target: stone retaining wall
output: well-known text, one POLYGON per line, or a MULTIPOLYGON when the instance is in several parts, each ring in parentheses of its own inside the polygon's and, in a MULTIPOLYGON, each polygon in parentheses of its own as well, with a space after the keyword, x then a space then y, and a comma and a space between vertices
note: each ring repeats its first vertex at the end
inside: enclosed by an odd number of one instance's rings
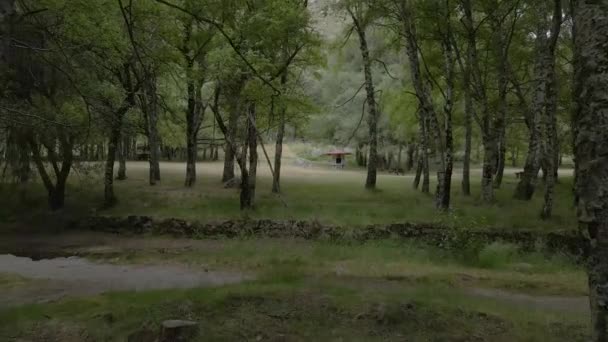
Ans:
POLYGON ((383 225, 371 225, 364 228, 348 228, 322 224, 310 221, 241 220, 231 220, 220 222, 195 222, 178 219, 156 219, 144 216, 114 217, 96 216, 70 223, 70 229, 87 230, 120 234, 151 234, 200 239, 207 238, 245 238, 250 237, 283 238, 298 238, 312 240, 324 240, 363 241, 390 239, 405 239, 418 240, 442 248, 470 248, 471 246, 491 243, 497 241, 518 244, 523 250, 534 250, 543 249, 552 252, 561 252, 581 256, 585 255, 586 240, 575 233, 550 233, 526 231, 504 231, 496 229, 474 230, 455 229, 436 225, 404 223, 383 225))

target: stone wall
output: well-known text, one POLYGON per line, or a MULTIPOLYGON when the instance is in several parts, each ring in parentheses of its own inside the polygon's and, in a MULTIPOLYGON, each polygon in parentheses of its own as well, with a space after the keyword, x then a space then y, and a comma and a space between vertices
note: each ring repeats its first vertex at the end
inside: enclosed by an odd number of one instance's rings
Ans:
POLYGON ((280 238, 297 238, 311 240, 363 241, 390 239, 406 239, 420 241, 437 247, 450 249, 469 248, 473 245, 483 245, 497 241, 516 244, 525 250, 535 250, 542 249, 552 252, 561 252, 578 256, 584 256, 586 249, 585 240, 576 233, 550 233, 527 231, 505 231, 494 229, 475 230, 455 229, 437 225, 404 223, 383 225, 372 225, 362 228, 351 228, 320 224, 312 221, 245 220, 230 220, 219 222, 196 222, 177 219, 156 219, 144 216, 114 217, 96 216, 71 222, 68 229, 97 231, 118 234, 137 235, 141 234, 168 235, 176 237, 201 239, 210 238, 247 238, 251 237, 280 238))

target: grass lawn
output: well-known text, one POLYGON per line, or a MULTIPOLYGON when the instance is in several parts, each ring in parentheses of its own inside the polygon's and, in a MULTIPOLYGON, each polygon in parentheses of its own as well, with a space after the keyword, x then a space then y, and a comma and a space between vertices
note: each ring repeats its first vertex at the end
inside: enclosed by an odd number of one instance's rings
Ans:
MULTIPOLYGON (((342 171, 319 168, 305 168, 289 165, 284 166, 282 181, 283 194, 279 197, 270 192, 271 178, 266 164, 260 161, 255 211, 244 214, 239 211, 238 191, 234 189, 225 189, 220 181, 222 163, 198 163, 198 181, 194 189, 185 189, 182 185, 186 166, 182 163, 161 163, 162 184, 152 187, 147 184, 147 163, 133 162, 128 164, 128 180, 115 183, 119 204, 110 210, 100 210, 103 191, 99 173, 74 174, 68 191, 67 210, 82 214, 100 213, 107 215, 149 215, 157 217, 171 217, 198 220, 224 220, 245 216, 255 218, 278 219, 314 220, 324 223, 355 227, 376 223, 414 222, 437 223, 460 228, 481 228, 545 230, 576 230, 575 212, 572 204, 571 179, 565 174, 556 188, 554 217, 546 221, 540 220, 539 214, 542 203, 542 188, 531 202, 513 200, 512 196, 517 180, 512 172, 507 171, 503 187, 496 192, 497 199, 494 205, 484 205, 479 198, 479 170, 473 172, 473 197, 461 196, 459 174, 454 175, 452 211, 442 215, 435 210, 432 197, 412 189, 412 176, 379 175, 377 191, 366 191, 363 187, 365 176, 364 170, 348 170, 342 171)), ((36 217, 35 212, 45 212, 45 193, 40 185, 36 185, 23 195, 13 190, 4 197, 5 204, 0 214, 10 220, 22 221, 24 217, 36 217)))
MULTIPOLYGON (((47 213, 45 193, 40 184, 34 183, 24 192, 4 185, 0 202, 0 216, 7 227, 23 232, 27 227, 50 234, 38 238, 28 235, 21 251, 56 243, 62 255, 78 254, 103 264, 156 265, 177 265, 200 271, 229 271, 250 276, 240 284, 211 288, 100 293, 65 298, 55 302, 31 304, 63 289, 61 281, 42 281, 0 272, 0 291, 9 297, 10 307, 0 307, 0 341, 123 341, 135 331, 157 330, 161 322, 168 319, 187 319, 197 321, 202 332, 199 341, 584 341, 588 339, 588 312, 585 270, 565 256, 540 252, 520 252, 516 246, 498 243, 467 249, 447 251, 396 240, 357 242, 303 241, 295 239, 174 240, 161 237, 120 237, 95 234, 76 239, 54 233, 48 228, 61 227, 64 217, 95 215, 145 215, 206 221, 245 218, 312 220, 351 227, 377 223, 413 222, 438 223, 457 228, 490 228, 508 230, 574 230, 576 226, 569 173, 565 170, 556 190, 555 215, 551 220, 540 221, 541 192, 529 203, 511 199, 516 180, 513 170, 507 170, 503 187, 497 191, 496 203, 486 206, 479 201, 479 170, 473 170, 474 196, 467 198, 460 195, 460 175, 454 175, 452 211, 442 214, 435 210, 432 197, 411 189, 412 176, 379 175, 377 191, 364 191, 365 171, 354 169, 341 171, 318 167, 298 167, 287 159, 282 173, 282 196, 270 194, 271 178, 265 163, 260 162, 255 212, 240 213, 237 189, 225 189, 220 181, 222 163, 198 163, 198 181, 194 189, 183 188, 184 163, 161 163, 162 183, 151 188, 147 183, 147 163, 129 162, 127 181, 115 182, 118 205, 109 210, 100 210, 103 192, 100 173, 89 163, 87 173, 81 169, 70 178, 66 210, 55 215, 47 213)), ((3 236, 0 253, 8 253, 19 245, 3 236)), ((78 289, 79 283, 64 284, 67 289, 78 289)))
MULTIPOLYGON (((204 289, 109 293, 77 299, 67 299, 51 304, 26 305, 0 310, 0 337, 30 341, 124 341, 127 336, 142 329, 157 330, 161 321, 168 319, 187 319, 197 321, 202 332, 200 341, 522 341, 584 341, 587 337, 587 321, 584 272, 579 266, 562 257, 532 253, 522 254, 512 246, 495 244, 486 247, 475 256, 456 254, 394 241, 379 241, 353 245, 291 240, 258 240, 170 241, 163 238, 132 238, 110 237, 103 241, 107 248, 97 246, 105 237, 93 236, 91 245, 80 244, 81 252, 96 252, 90 256, 99 262, 139 264, 176 264, 212 270, 235 270, 256 275, 255 279, 236 285, 204 289)), ((0 291, 28 280, 6 275, 0 278, 0 291)))

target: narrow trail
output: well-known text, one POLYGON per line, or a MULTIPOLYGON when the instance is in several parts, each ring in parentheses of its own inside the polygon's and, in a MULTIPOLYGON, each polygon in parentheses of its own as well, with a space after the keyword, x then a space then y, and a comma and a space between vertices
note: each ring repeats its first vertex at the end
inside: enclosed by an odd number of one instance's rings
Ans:
POLYGON ((504 301, 516 305, 533 309, 557 311, 557 312, 578 313, 588 315, 590 310, 589 305, 589 301, 587 297, 579 296, 575 297, 531 295, 506 291, 497 289, 479 288, 467 288, 464 292, 472 296, 504 301))

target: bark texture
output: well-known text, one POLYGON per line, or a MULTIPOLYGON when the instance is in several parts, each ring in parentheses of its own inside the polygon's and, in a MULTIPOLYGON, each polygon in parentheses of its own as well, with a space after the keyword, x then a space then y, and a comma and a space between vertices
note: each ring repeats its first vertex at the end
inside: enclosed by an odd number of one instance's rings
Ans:
POLYGON ((471 61, 467 56, 464 76, 464 85, 465 93, 464 91, 465 109, 465 139, 462 176, 462 192, 464 196, 471 196, 470 181, 470 169, 471 159, 472 137, 472 123, 474 115, 474 105, 471 93, 470 65, 471 61))
POLYGON ((545 110, 543 114, 543 124, 544 132, 543 157, 547 170, 547 175, 545 185, 545 190, 544 203, 541 212, 541 218, 546 219, 552 217, 554 190, 557 179, 557 174, 559 154, 559 144, 557 134, 557 120, 558 84, 557 78, 555 52, 561 28, 562 20, 562 11, 561 0, 554 0, 553 21, 549 43, 549 51, 551 55, 550 64, 547 68, 551 70, 547 82, 547 92, 545 110))
MULTIPOLYGON (((113 186, 114 176, 114 166, 117 154, 122 154, 119 150, 124 143, 121 145, 121 140, 124 118, 127 113, 135 104, 135 92, 139 89, 139 85, 133 85, 132 81, 130 64, 125 63, 122 69, 115 73, 121 83, 125 93, 125 97, 120 107, 114 110, 109 120, 109 125, 110 129, 108 141, 108 147, 106 156, 104 178, 104 206, 109 207, 113 206, 117 200, 115 195, 113 186)), ((123 174, 118 176, 125 178, 126 167, 123 156, 123 161, 122 166, 123 174)))
POLYGON ((114 166, 120 138, 120 125, 116 124, 118 127, 114 127, 110 133, 108 144, 108 149, 105 166, 104 179, 104 207, 108 208, 112 206, 117 202, 116 197, 114 193, 113 185, 114 177, 114 166))
MULTIPOLYGON (((514 198, 521 200, 530 200, 533 196, 537 185, 538 175, 543 159, 543 146, 547 146, 547 143, 543 143, 543 133, 544 127, 543 123, 547 123, 546 115, 555 110, 556 99, 552 93, 556 91, 555 86, 555 51, 557 39, 559 35, 561 22, 561 12, 558 17, 554 14, 553 27, 549 20, 538 20, 536 31, 535 52, 536 59, 534 69, 533 92, 529 118, 526 120, 530 131, 528 147, 523 173, 514 193, 514 198), (549 37, 546 32, 551 32, 549 37), (558 19, 560 25, 556 25, 558 19)), ((535 8, 539 18, 548 17, 548 2, 539 2, 535 8)), ((555 8, 561 9, 561 5, 555 1, 555 8)))
POLYGON ((575 48, 574 59, 574 94, 575 106, 573 114, 573 123, 575 135, 574 147, 577 176, 575 190, 578 207, 578 218, 581 229, 588 238, 590 250, 588 266, 592 323, 592 341, 603 342, 608 340, 607 324, 608 304, 608 148, 608 94, 608 39, 608 1, 578 0, 573 4, 574 34, 574 44, 575 48))
MULTIPOLYGON (((445 150, 440 127, 436 113, 427 84, 426 77, 422 75, 417 36, 417 32, 415 20, 410 6, 406 1, 402 1, 398 8, 400 19, 403 26, 403 34, 406 40, 405 45, 410 67, 410 76, 419 102, 420 120, 423 120, 425 125, 426 141, 425 165, 424 170, 428 170, 429 158, 429 151, 432 151, 435 162, 439 171, 437 175, 438 180, 437 197, 436 203, 441 205, 444 201, 443 197, 450 191, 445 188, 447 186, 445 174, 446 167, 445 150)), ((425 183, 423 183, 423 193, 425 190, 425 183)))
POLYGON ((452 122, 455 64, 452 40, 451 15, 450 8, 446 7, 445 17, 446 21, 445 33, 443 37, 444 73, 445 79, 444 102, 444 125, 445 147, 444 162, 443 160, 444 169, 438 172, 438 181, 436 199, 436 207, 441 210, 446 211, 450 208, 451 192, 451 185, 453 169, 453 139, 452 122))
POLYGON ((144 96, 142 96, 142 101, 146 123, 146 131, 148 139, 149 153, 149 185, 155 185, 160 179, 160 169, 159 165, 160 155, 160 138, 158 128, 159 113, 158 96, 156 89, 156 78, 151 76, 145 81, 144 90, 144 96))
POLYGON ((193 187, 197 180, 196 166, 198 151, 198 135, 205 110, 202 99, 201 90, 204 83, 204 75, 200 75, 205 67, 206 47, 210 39, 199 45, 195 44, 196 48, 192 47, 193 42, 192 35, 195 28, 191 19, 184 22, 184 40, 181 50, 186 66, 186 79, 187 98, 186 121, 186 164, 185 187, 193 187))
POLYGON ((257 129, 256 124, 257 118, 256 107, 255 103, 251 103, 248 109, 247 134, 247 142, 249 150, 249 182, 248 180, 249 190, 247 193, 248 197, 246 200, 247 204, 246 209, 255 209, 255 200, 257 177, 258 151, 257 153, 257 129))
POLYGON ((479 106, 481 117, 476 119, 481 128, 483 151, 484 151, 482 171, 482 200, 486 203, 492 203, 494 200, 493 178, 497 154, 497 142, 492 115, 488 101, 484 79, 480 65, 478 56, 477 43, 477 24, 474 20, 471 0, 462 0, 462 6, 464 14, 462 21, 466 30, 467 44, 467 63, 470 68, 471 88, 473 97, 479 106))
POLYGON ((241 110, 241 92, 245 82, 244 79, 233 86, 228 92, 230 99, 227 130, 225 135, 226 139, 225 154, 224 167, 223 169, 222 182, 227 182, 235 178, 235 172, 236 146, 231 146, 232 143, 236 144, 237 133, 238 129, 238 122, 241 110))
POLYGON ((193 187, 197 180, 196 166, 198 151, 198 135, 203 118, 204 110, 202 103, 202 94, 201 96, 202 81, 195 82, 194 80, 190 80, 187 87, 188 99, 188 103, 186 115, 186 168, 185 187, 193 187))
POLYGON ((352 11, 349 11, 359 38, 360 44, 360 51, 362 56, 364 73, 365 78, 366 100, 368 111, 367 121, 369 130, 368 141, 369 149, 368 147, 367 174, 365 188, 370 189, 375 189, 377 181, 378 155, 378 133, 377 128, 379 115, 375 95, 375 91, 372 74, 371 60, 365 32, 366 28, 360 17, 352 11))
MULTIPOLYGON (((275 147, 274 169, 273 180, 272 193, 280 193, 280 183, 282 154, 283 146, 283 142, 285 134, 286 120, 286 108, 284 104, 282 104, 279 113, 279 125, 277 129, 277 133, 275 147)), ((281 77, 281 83, 284 89, 287 82, 287 75, 285 71, 281 77)))
POLYGON ((67 134, 60 133, 58 141, 59 151, 56 150, 56 142, 46 140, 43 138, 38 139, 33 133, 28 136, 28 143, 32 152, 32 160, 33 160, 43 184, 47 191, 49 208, 54 211, 62 209, 65 203, 65 194, 67 179, 70 173, 74 159, 73 153, 74 143, 74 137, 67 134), (41 152, 43 146, 46 151, 48 162, 53 172, 54 177, 52 177, 47 170, 41 152))
POLYGON ((126 160, 128 156, 129 152, 130 139, 124 135, 121 140, 119 147, 118 156, 119 164, 119 168, 118 168, 116 180, 127 180, 127 175, 126 160))

